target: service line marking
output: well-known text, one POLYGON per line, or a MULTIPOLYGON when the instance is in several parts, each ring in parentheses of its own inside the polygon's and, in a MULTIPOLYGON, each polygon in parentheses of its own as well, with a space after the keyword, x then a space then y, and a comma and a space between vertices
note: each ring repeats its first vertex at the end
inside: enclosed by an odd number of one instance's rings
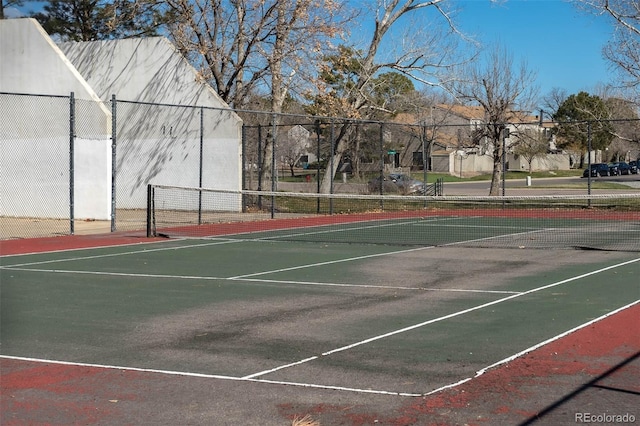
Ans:
POLYGON ((525 291, 466 309, 396 330, 366 339, 328 351, 322 353, 314 357, 308 358, 306 360, 294 362, 245 376, 245 378, 253 378, 262 376, 295 366, 327 356, 389 337, 403 333, 435 323, 456 317, 517 298, 561 285, 613 269, 631 264, 640 261, 640 257, 627 261, 623 262, 569 278, 525 291))
POLYGON ((6 267, 2 269, 10 271, 49 273, 83 275, 106 276, 137 278, 200 280, 205 281, 226 281, 256 283, 290 284, 292 285, 355 288, 390 290, 421 291, 444 292, 477 293, 500 294, 519 294, 520 292, 513 291, 468 289, 444 288, 433 288, 383 285, 360 284, 327 282, 299 281, 293 280, 253 279, 249 278, 245 279, 208 276, 176 275, 162 274, 129 273, 115 272, 86 271, 55 269, 24 268, 20 267, 6 267))

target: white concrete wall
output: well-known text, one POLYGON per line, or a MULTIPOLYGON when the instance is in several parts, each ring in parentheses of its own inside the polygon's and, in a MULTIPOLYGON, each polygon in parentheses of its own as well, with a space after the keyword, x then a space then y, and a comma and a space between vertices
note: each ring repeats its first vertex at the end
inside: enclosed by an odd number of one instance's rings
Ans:
MULTIPOLYGON (((0 157, 0 212, 1 216, 44 218, 70 218, 70 146, 68 137, 40 139, 0 139, 0 149, 2 153, 0 157)), ((78 219, 99 219, 106 220, 110 218, 110 171, 111 167, 110 142, 106 140, 101 141, 76 139, 74 149, 74 217, 78 219)))
MULTIPOLYGON (((75 218, 110 220, 111 202, 111 109, 102 100, 109 101, 113 93, 123 100, 218 108, 227 108, 210 86, 200 81, 196 72, 165 38, 158 38, 63 44, 66 56, 34 19, 0 20, 0 90, 5 92, 67 96, 73 91, 77 101, 77 133, 75 163, 75 218)), ((69 131, 68 100, 60 98, 11 97, 9 109, 3 108, 3 124, 0 128, 2 155, 0 215, 39 217, 69 217, 69 177, 68 173, 69 131)), ((150 183, 198 186, 198 171, 200 109, 157 107, 153 109, 132 104, 118 103, 117 208, 144 208, 146 204, 146 185, 150 183)), ((204 166, 203 187, 240 190, 242 180, 241 161, 241 120, 234 112, 204 109, 204 166)))
MULTIPOLYGON (((74 216, 80 219, 109 219, 111 202, 110 193, 111 155, 104 156, 110 145, 111 114, 92 89, 35 20, 31 19, 0 20, 0 91, 29 94, 67 96, 72 92, 78 101, 74 169, 74 216)), ((69 154, 70 150, 69 131, 69 100, 64 98, 2 95, 7 102, 3 109, 0 130, 0 147, 2 154, 0 162, 0 215, 51 218, 69 218, 69 154)))
POLYGON ((46 139, 9 139, 2 137, 0 141, 0 149, 2 153, 0 159, 0 215, 14 217, 53 218, 69 218, 69 137, 53 137, 46 139))
POLYGON ((90 219, 107 220, 111 218, 111 177, 112 171, 111 140, 105 137, 101 140, 89 140, 76 138, 74 150, 74 171, 75 219, 90 219))
POLYGON ((145 105, 117 102, 117 208, 143 208, 146 204, 146 184, 156 184, 197 187, 199 182, 200 128, 200 113, 204 113, 203 168, 203 187, 219 189, 240 190, 242 180, 241 121, 207 84, 199 80, 198 74, 164 37, 61 44, 62 49, 70 60, 105 101, 115 95, 123 101, 145 102, 165 105, 145 105))
POLYGON ((35 19, 8 19, 0 21, 0 91, 35 94, 60 95, 67 95, 71 92, 75 93, 76 98, 97 101, 101 100, 58 47, 50 38, 35 19))
MULTIPOLYGON (((489 155, 484 155, 468 154, 461 158, 455 151, 448 153, 433 154, 432 158, 432 162, 433 171, 444 173, 449 173, 458 177, 462 171, 462 177, 486 173, 491 173, 493 170, 493 158, 489 155)), ((533 162, 533 171, 561 170, 570 170, 569 154, 547 154, 546 156, 535 158, 533 162)), ((529 170, 527 161, 521 156, 516 159, 514 155, 508 155, 508 170, 515 171, 521 170, 525 172, 529 170)))
MULTIPOLYGON (((565 170, 570 170, 570 165, 569 154, 548 154, 544 156, 534 158, 531 167, 532 171, 542 171, 565 170)), ((519 155, 517 159, 512 154, 509 159, 509 164, 510 170, 514 170, 529 171, 529 166, 528 161, 523 157, 519 155)))

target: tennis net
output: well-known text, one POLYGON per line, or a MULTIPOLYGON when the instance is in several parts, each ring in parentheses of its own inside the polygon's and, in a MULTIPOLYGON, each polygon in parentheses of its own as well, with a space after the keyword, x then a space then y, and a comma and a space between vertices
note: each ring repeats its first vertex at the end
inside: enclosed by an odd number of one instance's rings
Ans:
POLYGON ((151 185, 148 192, 147 236, 241 239, 430 246, 450 246, 505 248, 573 248, 640 252, 640 194, 508 196, 414 196, 296 193, 260 191, 232 191, 159 185, 151 185))

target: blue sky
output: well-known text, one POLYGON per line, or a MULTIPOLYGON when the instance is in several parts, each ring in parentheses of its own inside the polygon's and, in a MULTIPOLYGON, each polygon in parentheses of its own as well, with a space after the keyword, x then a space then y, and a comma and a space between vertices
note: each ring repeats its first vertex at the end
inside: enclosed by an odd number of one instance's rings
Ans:
MULTIPOLYGON (((455 0, 458 12, 455 18, 455 23, 464 33, 471 35, 485 46, 489 47, 498 42, 505 46, 514 56, 516 64, 525 59, 530 70, 537 71, 537 84, 540 89, 540 96, 546 95, 554 88, 564 89, 570 95, 582 90, 593 93, 598 85, 613 82, 615 76, 602 56, 602 49, 609 39, 612 29, 610 21, 603 16, 597 17, 577 10, 575 6, 564 0, 502 0, 497 3, 486 0, 455 0)), ((26 12, 41 8, 43 3, 35 1, 25 1, 21 11, 26 12)), ((365 2, 374 0, 357 0, 365 2)))
POLYGON ((613 82, 615 76, 602 56, 602 48, 610 38, 612 30, 610 21, 603 16, 597 17, 578 10, 574 5, 562 0, 509 0, 496 5, 487 0, 462 0, 458 3, 461 8, 456 21, 461 30, 474 36, 487 47, 497 42, 505 46, 514 56, 517 65, 521 60, 525 60, 529 69, 537 72, 537 82, 542 97, 547 94, 554 88, 562 88, 570 95, 583 90, 593 94, 598 85, 613 82))

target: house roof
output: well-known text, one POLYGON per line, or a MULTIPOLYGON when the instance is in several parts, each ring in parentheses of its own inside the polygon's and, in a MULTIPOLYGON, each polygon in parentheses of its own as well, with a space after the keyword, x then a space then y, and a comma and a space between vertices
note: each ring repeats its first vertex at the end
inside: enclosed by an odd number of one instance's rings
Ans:
POLYGON ((457 116, 469 119, 483 119, 485 115, 483 107, 477 106, 472 106, 456 104, 439 104, 434 107, 436 108, 457 115, 457 116))
MULTIPOLYGON (((480 106, 453 104, 450 105, 446 104, 437 104, 436 108, 466 119, 473 120, 484 120, 485 114, 484 108, 480 106)), ((532 115, 528 112, 522 111, 512 111, 509 121, 513 123, 539 123, 539 115, 532 115)))

